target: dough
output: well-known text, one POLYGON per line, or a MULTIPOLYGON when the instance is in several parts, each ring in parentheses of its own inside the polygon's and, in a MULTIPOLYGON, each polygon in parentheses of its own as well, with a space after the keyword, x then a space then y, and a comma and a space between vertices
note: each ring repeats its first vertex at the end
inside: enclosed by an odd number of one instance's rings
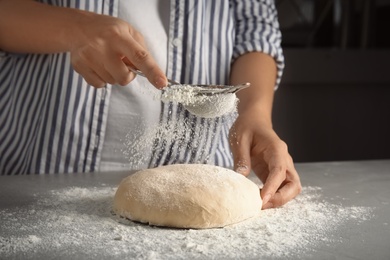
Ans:
POLYGON ((258 215, 261 210, 262 203, 258 186, 244 176, 231 170, 216 166, 200 164, 177 164, 139 171, 123 179, 118 188, 115 195, 113 207, 114 212, 122 217, 152 225, 182 228, 210 228, 221 227, 242 221, 258 215))

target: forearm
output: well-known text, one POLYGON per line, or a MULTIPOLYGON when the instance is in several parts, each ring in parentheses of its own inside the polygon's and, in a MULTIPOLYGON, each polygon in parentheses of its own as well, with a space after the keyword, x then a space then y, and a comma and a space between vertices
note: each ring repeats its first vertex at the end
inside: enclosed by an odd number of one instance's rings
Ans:
POLYGON ((272 127, 272 109, 274 94, 274 88, 276 80, 276 72, 277 74, 276 64, 273 58, 268 55, 258 52, 251 52, 240 57, 233 63, 230 80, 232 85, 245 82, 250 82, 251 86, 248 88, 238 92, 237 95, 239 99, 238 112, 240 116, 251 117, 258 117, 265 125, 272 127))
POLYGON ((90 14, 87 12, 74 9, 51 6, 30 0, 0 0, 0 49, 11 52, 34 53, 46 53, 65 52, 71 50, 75 40, 81 35, 78 24, 82 19, 86 19, 90 14))

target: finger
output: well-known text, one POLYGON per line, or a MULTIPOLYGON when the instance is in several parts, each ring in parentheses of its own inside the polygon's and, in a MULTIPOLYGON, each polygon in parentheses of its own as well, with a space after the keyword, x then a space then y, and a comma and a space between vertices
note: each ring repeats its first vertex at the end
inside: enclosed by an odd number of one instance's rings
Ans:
POLYGON ((148 51, 140 44, 133 39, 129 37, 123 46, 127 47, 122 47, 122 51, 127 59, 136 67, 144 73, 147 78, 156 88, 161 89, 167 85, 167 80, 165 75, 159 67, 148 51))
POLYGON ((81 75, 88 84, 96 88, 101 88, 105 86, 106 86, 106 82, 97 74, 92 70, 87 69, 83 68, 78 68, 77 72, 81 75))
POLYGON ((125 65, 127 69, 130 73, 132 78, 131 77, 131 81, 136 78, 137 74, 132 71, 131 68, 133 68, 137 69, 134 64, 132 64, 125 56, 122 60, 122 61, 125 65))
POLYGON ((111 84, 116 84, 117 82, 114 78, 109 71, 108 72, 104 66, 105 65, 101 66, 95 66, 91 67, 91 70, 95 72, 94 73, 98 75, 100 79, 105 82, 111 84))
POLYGON ((286 178, 286 168, 283 164, 276 161, 276 163, 272 164, 269 165, 269 174, 265 182, 261 192, 261 196, 263 200, 263 204, 266 204, 274 195, 286 178))
POLYGON ((250 151, 250 139, 246 137, 243 136, 238 138, 234 128, 232 128, 231 138, 230 139, 230 143, 234 161, 234 170, 239 173, 247 177, 250 173, 251 168, 250 151))
POLYGON ((129 73, 126 67, 123 63, 121 59, 115 59, 114 56, 116 55, 112 54, 107 56, 110 58, 104 59, 104 62, 95 61, 94 57, 90 57, 89 59, 85 59, 86 68, 95 72, 103 81, 108 83, 111 84, 119 84, 118 78, 122 79, 124 78, 124 76, 121 78, 117 75, 125 74, 129 74, 129 73), (121 64, 123 68, 124 67, 121 72, 121 64))
POLYGON ((115 82, 115 84, 120 84, 118 85, 124 86, 128 84, 135 78, 135 74, 130 71, 126 65, 121 59, 117 60, 113 59, 109 59, 105 64, 106 70, 108 70, 112 76, 115 82))
POLYGON ((134 64, 132 64, 130 60, 126 57, 124 57, 123 59, 122 57, 122 61, 128 68, 129 66, 135 68, 134 64))
POLYGON ((262 209, 265 209, 279 207, 285 204, 289 201, 296 197, 300 192, 301 190, 300 182, 298 181, 292 181, 284 184, 274 195, 268 202, 264 203, 263 204, 262 209))
POLYGON ((105 70, 103 66, 99 66, 95 65, 96 63, 89 62, 85 60, 87 62, 81 62, 81 58, 75 58, 73 57, 72 63, 74 70, 78 73, 85 79, 88 84, 94 87, 99 88, 103 87, 105 86, 107 82, 111 84, 115 84, 115 81, 111 75, 105 70))

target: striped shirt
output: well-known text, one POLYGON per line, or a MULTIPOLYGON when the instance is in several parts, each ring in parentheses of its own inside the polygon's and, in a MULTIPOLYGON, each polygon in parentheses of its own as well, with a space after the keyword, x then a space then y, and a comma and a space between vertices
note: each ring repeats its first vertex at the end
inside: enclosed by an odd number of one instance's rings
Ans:
MULTIPOLYGON (((106 128, 111 86, 104 89, 96 89, 88 85, 79 74, 72 69, 69 53, 45 54, 16 54, 0 52, 0 174, 9 174, 88 172, 98 170, 103 142, 101 132, 106 128)), ((275 5, 272 0, 173 0, 165 2, 170 5, 170 28, 168 36, 167 76, 182 83, 203 84, 228 84, 231 64, 236 58, 245 53, 255 51, 267 53, 276 60, 278 71, 277 85, 280 81, 284 65, 284 60, 281 47, 281 38, 275 5)), ((190 122, 194 130, 178 143, 159 139, 154 140, 154 151, 150 156, 149 167, 177 163, 190 163, 199 162, 231 167, 233 163, 227 137, 229 129, 235 118, 231 115, 212 119, 206 119, 193 116, 180 105, 169 103, 161 103, 160 123, 165 124, 172 124, 184 118, 190 122), (194 143, 194 138, 199 147, 193 147, 185 143, 194 143)), ((47 4, 75 8, 118 17, 118 0, 89 1, 41 0, 47 4)))

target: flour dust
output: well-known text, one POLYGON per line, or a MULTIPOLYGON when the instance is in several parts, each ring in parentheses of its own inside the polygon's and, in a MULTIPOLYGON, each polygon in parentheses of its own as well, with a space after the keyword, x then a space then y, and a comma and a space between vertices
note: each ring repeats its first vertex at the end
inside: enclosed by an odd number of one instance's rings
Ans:
POLYGON ((3 232, 0 236, 0 259, 42 259, 46 256, 56 256, 56 259, 68 259, 74 257, 85 259, 232 259, 282 259, 291 258, 298 259, 308 255, 314 255, 318 246, 325 243, 329 245, 344 242, 338 233, 347 222, 356 226, 371 219, 374 209, 366 207, 346 207, 323 201, 321 187, 303 187, 303 193, 283 207, 262 211, 260 216, 225 228, 200 230, 159 228, 132 222, 112 215, 111 208, 116 188, 107 186, 90 188, 74 187, 48 193, 46 197, 37 197, 35 203, 12 210, 0 209, 0 221, 3 232))

